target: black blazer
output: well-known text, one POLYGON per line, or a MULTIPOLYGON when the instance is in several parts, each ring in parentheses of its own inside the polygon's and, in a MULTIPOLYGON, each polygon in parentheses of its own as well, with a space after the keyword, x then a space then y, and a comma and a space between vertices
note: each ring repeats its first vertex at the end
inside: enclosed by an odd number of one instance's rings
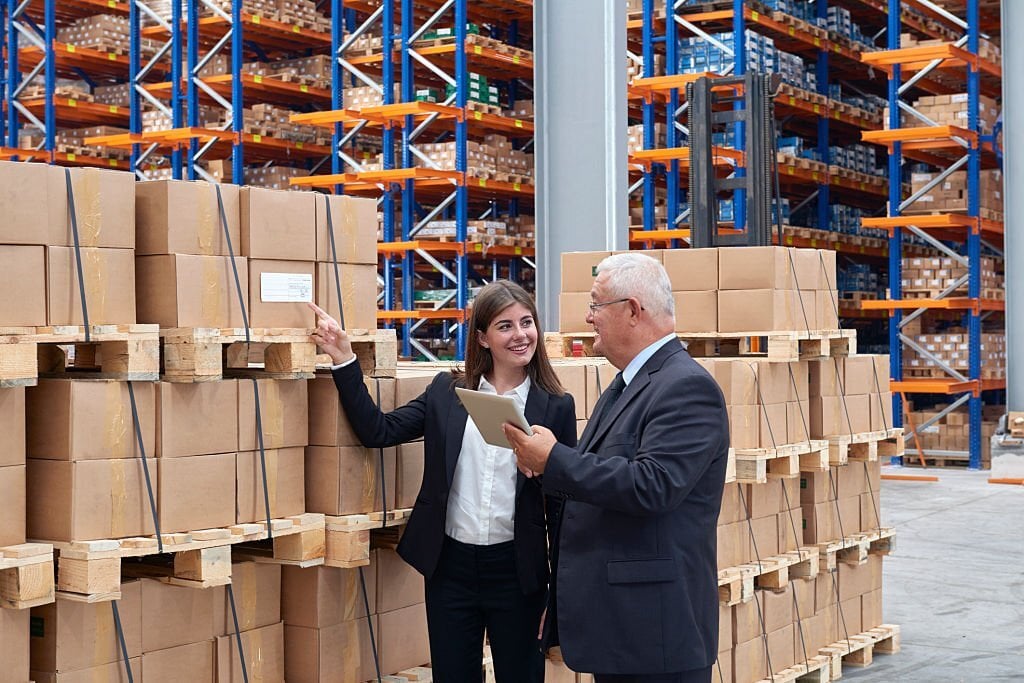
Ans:
MULTIPOLYGON (((422 484, 407 526, 397 549, 402 558, 429 579, 437 566, 444 539, 448 497, 461 448, 468 414, 454 391, 454 379, 449 372, 439 373, 424 393, 404 406, 385 414, 374 404, 365 386, 359 364, 353 363, 333 372, 342 405, 357 436, 367 448, 389 447, 424 437, 424 471, 422 484)), ((548 577, 547 545, 544 498, 540 484, 517 473, 514 530, 514 545, 518 576, 523 593, 528 594, 546 588, 548 577)), ((575 446, 577 433, 574 401, 572 395, 554 396, 532 383, 524 411, 527 421, 550 428, 560 443, 575 446)))
POLYGON ((546 624, 545 643, 551 645, 556 635, 565 661, 572 670, 635 675, 677 672, 711 666, 717 656, 718 616, 716 529, 724 483, 729 441, 728 418, 722 393, 712 377, 694 361, 678 342, 672 341, 659 348, 627 386, 607 417, 589 424, 577 449, 559 444, 554 447, 543 476, 544 492, 565 497, 554 567, 553 600, 547 611, 557 635, 546 624))

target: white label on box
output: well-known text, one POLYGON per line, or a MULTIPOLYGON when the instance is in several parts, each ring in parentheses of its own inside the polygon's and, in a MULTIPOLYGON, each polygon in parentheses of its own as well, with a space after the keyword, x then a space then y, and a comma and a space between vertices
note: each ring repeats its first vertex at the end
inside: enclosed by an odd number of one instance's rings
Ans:
POLYGON ((261 301, 265 303, 279 303, 312 302, 313 284, 313 276, 309 274, 281 273, 261 273, 261 301))

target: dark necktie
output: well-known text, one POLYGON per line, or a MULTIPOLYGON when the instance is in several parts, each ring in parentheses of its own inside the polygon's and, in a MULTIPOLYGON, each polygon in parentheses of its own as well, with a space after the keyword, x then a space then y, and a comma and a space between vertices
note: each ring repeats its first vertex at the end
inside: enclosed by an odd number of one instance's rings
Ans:
POLYGON ((599 411, 592 417, 592 421, 599 422, 612 414, 612 410, 614 405, 621 395, 626 385, 621 372, 619 372, 602 396, 602 404, 599 411))

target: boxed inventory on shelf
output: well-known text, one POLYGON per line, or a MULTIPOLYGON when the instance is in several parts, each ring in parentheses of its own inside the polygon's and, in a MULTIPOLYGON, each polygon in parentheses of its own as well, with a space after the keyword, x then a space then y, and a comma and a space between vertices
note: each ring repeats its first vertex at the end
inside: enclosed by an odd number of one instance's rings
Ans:
MULTIPOLYGON (((929 189, 907 208, 906 213, 918 211, 940 211, 961 212, 969 210, 967 173, 963 171, 951 173, 939 183, 929 188, 939 174, 933 173, 916 172, 911 174, 911 193, 915 194, 929 189)), ((987 210, 1001 215, 1003 211, 1002 174, 999 169, 981 170, 979 178, 979 207, 983 210, 987 210)))
MULTIPOLYGON (((968 284, 965 278, 968 274, 968 267, 965 263, 950 257, 916 257, 902 259, 901 287, 907 292, 922 291, 937 292, 952 287, 960 280, 965 279, 953 292, 967 292, 968 284)), ((981 287, 984 295, 984 290, 1001 290, 1004 286, 1004 277, 997 272, 997 261, 990 257, 981 257, 981 287)))

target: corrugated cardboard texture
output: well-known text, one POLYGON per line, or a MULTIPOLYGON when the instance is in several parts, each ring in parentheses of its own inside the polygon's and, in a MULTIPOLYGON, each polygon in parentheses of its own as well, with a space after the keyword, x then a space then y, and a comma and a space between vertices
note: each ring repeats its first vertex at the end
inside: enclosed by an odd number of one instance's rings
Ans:
MULTIPOLYGON (((341 407, 337 388, 332 377, 321 375, 308 382, 309 402, 309 444, 320 446, 357 446, 361 445, 341 407)), ((384 412, 389 412, 395 409, 396 381, 388 379, 367 378, 363 379, 371 398, 376 403, 378 385, 380 390, 380 409, 384 412)))
POLYGON ((379 628, 379 647, 382 671, 397 671, 425 664, 430 660, 425 605, 419 604, 395 611, 380 614, 378 618, 379 628))
MULTIPOLYGON (((270 503, 270 518, 284 518, 305 512, 304 463, 304 450, 301 446, 290 448, 265 450, 267 477, 267 491, 270 503)), ((266 520, 266 506, 263 491, 263 474, 258 450, 238 452, 236 474, 237 500, 236 523, 262 522, 266 520)))
MULTIPOLYGON (((286 675, 288 683, 361 683, 376 677, 372 646, 366 617, 353 621, 348 621, 322 628, 309 628, 289 625, 285 627, 286 675)), ((373 615, 375 633, 380 634, 377 617, 373 615)))
POLYGON ((25 387, 0 388, 0 467, 24 464, 26 455, 26 412, 25 387))
MULTIPOLYGON (((97 683, 101 681, 105 683, 130 683, 123 661, 119 661, 97 667, 62 673, 31 671, 32 680, 36 683, 97 683)), ((128 664, 132 672, 133 680, 140 681, 142 675, 141 658, 131 658, 128 664)))
POLYGON ((237 381, 229 379, 215 382, 200 382, 191 384, 162 382, 156 385, 156 455, 160 458, 234 452, 238 450, 238 392, 237 381))
POLYGON ((588 306, 591 301, 590 292, 564 292, 559 295, 559 332, 593 332, 593 327, 586 320, 588 306))
POLYGON ((269 259, 303 261, 314 261, 316 257, 316 218, 315 201, 317 194, 274 190, 260 188, 244 187, 240 189, 239 199, 240 205, 241 255, 256 259, 269 259))
MULTIPOLYGON (((306 502, 308 511, 334 515, 362 514, 381 510, 383 506, 381 489, 380 458, 378 450, 359 447, 329 447, 311 446, 306 449, 306 502)), ((384 452, 384 477, 388 498, 388 508, 394 508, 395 486, 396 448, 386 448, 384 452)))
POLYGON ((719 289, 728 290, 793 289, 792 271, 788 255, 789 249, 784 247, 751 247, 742 249, 718 249, 719 261, 719 289))
POLYGON ((347 569, 328 567, 301 568, 287 565, 282 567, 281 582, 281 617, 288 626, 301 626, 313 628, 326 627, 365 617, 367 613, 360 578, 360 572, 365 582, 370 615, 377 613, 376 567, 378 551, 370 550, 370 564, 359 569, 347 569))
MULTIPOLYGON (((71 168, 70 173, 73 190, 80 247, 105 247, 125 249, 135 249, 135 178, 133 173, 92 168, 71 168)), ((66 168, 51 165, 48 169, 48 194, 46 207, 49 212, 49 245, 72 246, 74 242, 67 193, 66 168)))
POLYGON ((5 246, 0 246, 0 289, 4 294, 0 301, 0 326, 41 326, 46 324, 46 282, 45 249, 39 246, 5 246))
POLYGON ((16 681, 29 681, 30 637, 30 610, 0 609, 0 660, 3 664, 3 674, 5 680, 16 681))
POLYGON ((167 533, 190 531, 230 526, 235 523, 235 482, 236 454, 232 453, 158 459, 159 477, 158 505, 162 532, 167 533))
MULTIPOLYGON (((135 290, 135 264, 134 253, 132 249, 82 248, 81 253, 85 292, 90 324, 132 324, 136 322, 135 290)), ((83 325, 83 321, 77 263, 73 249, 66 247, 47 247, 47 279, 48 325, 83 325)))
POLYGON ((331 223, 334 229, 336 255, 338 263, 367 264, 376 267, 378 258, 377 251, 377 208, 375 200, 341 195, 316 195, 316 222, 317 226, 316 241, 316 261, 328 262, 333 260, 328 230, 327 207, 329 202, 331 214, 331 223))
MULTIPOLYGON (((284 652, 284 625, 280 622, 274 625, 241 633, 242 647, 246 663, 246 671, 249 681, 259 681, 263 683, 285 683, 284 652)), ((223 636, 217 638, 217 683, 244 683, 235 636, 223 636)))
POLYGON ((670 249, 665 251, 663 258, 665 267, 670 279, 673 292, 718 290, 719 272, 718 249, 670 249))
POLYGON ((23 244, 46 245, 49 239, 48 232, 40 220, 41 207, 50 207, 48 177, 49 167, 42 164, 0 161, 0 215, 4 216, 0 224, 0 244, 23 244))
MULTIPOLYGON (((376 266, 348 264, 339 264, 338 267, 344 313, 345 330, 365 329, 372 330, 377 329, 377 310, 376 295, 377 289, 376 266)), ((332 263, 317 263, 316 280, 316 303, 335 319, 340 320, 340 311, 338 305, 337 284, 332 263)))
POLYGON ((212 639, 204 641, 166 649, 144 653, 142 657, 142 678, 147 683, 176 683, 182 681, 201 683, 206 682, 213 683, 215 674, 215 643, 212 639))
MULTIPOLYGON (((240 562, 232 565, 232 584, 239 627, 242 632, 273 625, 281 621, 282 575, 282 566, 270 563, 240 562)), ((221 636, 235 633, 234 625, 226 592, 224 592, 223 599, 217 609, 222 610, 226 613, 223 632, 215 635, 221 636)))
MULTIPOLYGON (((309 423, 309 407, 306 380, 258 380, 262 423, 264 448, 283 448, 297 446, 304 446, 308 443, 309 423)), ((238 408, 239 412, 239 450, 246 451, 258 449, 255 414, 255 398, 252 380, 240 380, 238 384, 239 396, 238 408)))
POLYGON ((561 258, 561 289, 562 293, 573 292, 589 293, 596 275, 595 270, 598 264, 612 252, 599 251, 597 252, 580 252, 562 253, 561 258))
MULTIPOLYGON (((140 457, 127 383, 118 381, 102 382, 88 382, 60 379, 41 379, 37 386, 26 389, 27 450, 29 457, 73 461, 140 457)), ((133 383, 140 428, 147 457, 155 456, 155 391, 153 383, 133 383)))
POLYGON ((216 190, 220 191, 234 255, 241 255, 239 200, 239 187, 229 184, 213 185, 204 181, 163 180, 136 184, 136 251, 137 255, 162 254, 190 254, 214 256, 228 256, 229 252, 220 213, 216 190))
POLYGON ((400 444, 397 448, 397 455, 395 504, 396 508, 409 508, 413 507, 422 484, 424 469, 424 445, 422 441, 400 444))
POLYGON ((673 293, 676 311, 676 331, 700 333, 709 332, 716 332, 718 328, 718 291, 684 291, 673 293))
POLYGON ((143 579, 141 593, 142 615, 141 619, 142 651, 149 652, 209 640, 214 637, 214 614, 218 595, 216 591, 174 586, 155 580, 143 579))
MULTIPOLYGON (((136 258, 136 289, 138 322, 158 324, 164 327, 243 327, 241 307, 230 258, 220 256, 156 255, 136 258)), ((249 285, 247 258, 236 256, 234 260, 237 268, 243 300, 248 307, 249 285)))
MULTIPOLYGON (((261 277, 263 273, 284 273, 309 275, 315 300, 316 264, 312 261, 294 261, 249 259, 249 311, 250 327, 312 328, 315 323, 315 317, 307 303, 297 302, 262 302, 261 297, 261 277)), ((290 192, 286 194, 300 195, 305 193, 290 192)))
POLYGON ((405 561, 392 549, 382 548, 377 550, 377 608, 379 612, 389 612, 418 604, 424 602, 424 585, 423 576, 405 561))
POLYGON ((26 539, 26 465, 21 465, 0 467, 0 501, 2 501, 2 514, 0 514, 0 547, 24 543, 26 539))

